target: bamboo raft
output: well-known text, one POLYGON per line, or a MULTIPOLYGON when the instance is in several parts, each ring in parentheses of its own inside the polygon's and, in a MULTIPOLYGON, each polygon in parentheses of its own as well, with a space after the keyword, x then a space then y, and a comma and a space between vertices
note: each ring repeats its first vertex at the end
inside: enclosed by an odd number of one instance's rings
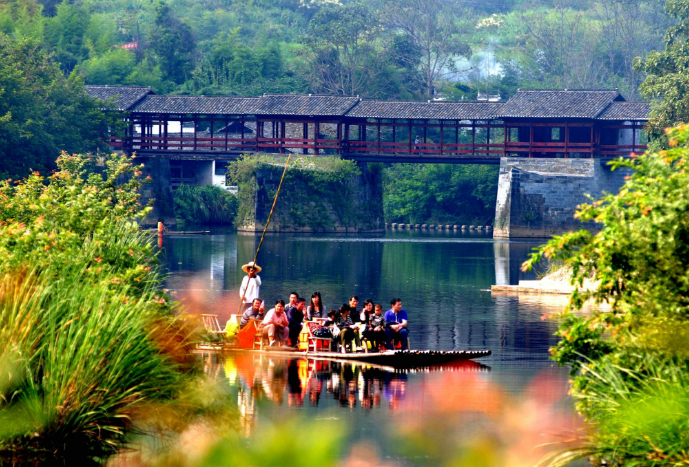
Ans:
POLYGON ((382 352, 371 352, 345 353, 322 351, 312 351, 306 352, 296 349, 276 347, 278 348, 267 347, 263 349, 248 349, 237 346, 213 345, 200 345, 197 350, 204 353, 209 351, 266 354, 277 357, 294 358, 306 358, 318 360, 328 360, 347 361, 372 364, 398 369, 422 368, 441 365, 459 361, 473 360, 491 355, 491 350, 469 351, 445 351, 423 350, 394 350, 382 352))

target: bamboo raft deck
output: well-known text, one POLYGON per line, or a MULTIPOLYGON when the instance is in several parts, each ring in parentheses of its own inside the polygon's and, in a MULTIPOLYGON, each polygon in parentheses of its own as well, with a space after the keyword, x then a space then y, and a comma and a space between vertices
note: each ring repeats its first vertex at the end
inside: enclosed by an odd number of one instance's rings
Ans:
POLYGON ((280 347, 275 348, 267 347, 263 349, 247 349, 236 346, 210 345, 199 345, 197 351, 204 352, 212 351, 263 354, 288 358, 305 358, 320 360, 333 360, 372 364, 398 369, 422 368, 440 365, 458 361, 469 360, 490 356, 491 350, 469 351, 444 351, 422 350, 394 350, 382 352, 373 352, 345 353, 321 351, 312 352, 306 352, 295 349, 280 347))

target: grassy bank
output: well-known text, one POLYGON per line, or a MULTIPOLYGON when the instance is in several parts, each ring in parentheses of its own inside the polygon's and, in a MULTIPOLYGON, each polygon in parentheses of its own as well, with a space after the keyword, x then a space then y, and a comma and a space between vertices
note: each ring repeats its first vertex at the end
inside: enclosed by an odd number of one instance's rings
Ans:
POLYGON ((98 463, 125 443, 132 429, 132 414, 150 405, 173 401, 187 379, 191 366, 187 360, 190 340, 187 323, 175 314, 167 295, 162 289, 153 248, 134 220, 145 213, 139 205, 140 170, 123 157, 112 156, 105 176, 85 172, 86 157, 64 155, 58 160, 59 170, 47 178, 34 174, 22 182, 0 182, 0 343, 0 459, 6 462, 98 463), (130 182, 120 185, 116 181, 126 175, 134 175, 130 182))

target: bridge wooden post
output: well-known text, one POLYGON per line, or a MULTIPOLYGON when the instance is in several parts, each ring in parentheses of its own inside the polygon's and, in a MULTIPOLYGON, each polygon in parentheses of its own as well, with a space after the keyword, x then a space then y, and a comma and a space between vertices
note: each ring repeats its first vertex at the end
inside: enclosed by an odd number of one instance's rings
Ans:
POLYGON ((211 151, 215 150, 214 131, 214 119, 211 115, 209 126, 210 130, 210 146, 209 150, 211 151))
POLYGON ((254 141, 255 147, 254 151, 258 152, 258 147, 260 135, 263 135, 263 122, 261 122, 256 116, 256 133, 254 136, 254 141))
POLYGON ((314 141, 313 145, 314 155, 318 155, 319 153, 318 145, 318 141, 320 134, 320 124, 321 123, 316 120, 314 122, 314 141))
POLYGON ((534 133, 533 126, 530 122, 529 125, 529 135, 530 133, 529 142, 529 153, 528 157, 531 158, 532 156, 532 149, 534 137, 534 133))
POLYGON ((565 122, 565 132, 564 137, 565 149, 564 158, 568 158, 569 156, 568 152, 569 148, 568 149, 569 141, 569 127, 568 122, 565 122))
POLYGON ((591 125, 590 130, 590 139, 591 143, 590 150, 590 158, 594 158, 595 145, 594 132, 594 127, 595 126, 591 125))
POLYGON ((225 152, 228 152, 229 132, 229 117, 225 116, 224 125, 225 123, 225 133, 224 144, 225 152))
POLYGON ((489 155, 490 153, 490 143, 491 145, 490 136, 491 131, 490 121, 488 121, 486 131, 486 137, 487 151, 486 155, 489 155))
POLYGON ((336 152, 339 156, 340 155, 342 154, 342 125, 340 121, 338 121, 337 124, 337 133, 336 137, 338 142, 338 144, 336 152))
POLYGON ((284 155, 284 149, 286 133, 286 124, 284 120, 285 119, 281 119, 280 124, 280 153, 284 155))
POLYGON ((381 124, 380 119, 377 119, 377 153, 380 154, 381 152, 381 124))
POLYGON ((506 122, 503 121, 503 134, 504 132, 503 139, 503 146, 502 157, 506 157, 507 155, 507 150, 506 152, 508 137, 507 130, 507 126, 506 122))
POLYGON ((456 145, 455 149, 456 151, 459 150, 459 126, 460 122, 461 121, 457 120, 455 122, 455 145, 456 145))
POLYGON ((198 117, 194 116, 193 121, 193 131, 194 129, 193 136, 193 150, 196 151, 197 149, 197 118, 198 117))
POLYGON ((347 152, 351 152, 349 150, 349 145, 350 127, 348 123, 345 123, 344 126, 344 139, 346 147, 347 152))
POLYGON ((164 121, 164 135, 163 133, 164 142, 163 146, 166 151, 168 150, 168 119, 166 116, 163 121, 164 121))
POLYGON ((303 123, 302 126, 302 139, 305 140, 301 143, 304 147, 302 149, 302 154, 308 154, 307 144, 308 136, 308 123, 303 123))
POLYGON ((408 123, 409 127, 408 138, 408 153, 411 154, 412 154, 412 121, 410 118, 408 123))
POLYGON ((472 148, 471 151, 472 157, 475 156, 475 146, 476 126, 476 121, 474 120, 472 120, 472 137, 471 144, 472 148))
POLYGON ((443 136, 444 131, 443 120, 440 120, 440 149, 439 153, 441 157, 443 154, 443 144, 444 134, 443 136))

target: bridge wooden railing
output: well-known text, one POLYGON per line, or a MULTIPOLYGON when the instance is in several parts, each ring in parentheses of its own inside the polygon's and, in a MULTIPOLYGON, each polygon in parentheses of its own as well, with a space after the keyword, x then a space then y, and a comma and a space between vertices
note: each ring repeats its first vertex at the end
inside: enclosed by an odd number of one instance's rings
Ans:
POLYGON ((502 157, 507 154, 518 154, 524 157, 535 154, 568 154, 577 153, 593 156, 610 157, 627 156, 632 153, 644 153, 648 146, 639 144, 617 145, 588 143, 540 142, 474 143, 445 143, 425 142, 413 143, 406 142, 342 140, 334 139, 263 138, 187 137, 173 136, 144 136, 136 135, 127 141, 113 136, 109 137, 108 143, 113 150, 152 151, 188 151, 228 153, 249 152, 282 152, 293 151, 317 154, 349 155, 414 156, 461 157, 466 156, 476 156, 484 158, 502 157))

